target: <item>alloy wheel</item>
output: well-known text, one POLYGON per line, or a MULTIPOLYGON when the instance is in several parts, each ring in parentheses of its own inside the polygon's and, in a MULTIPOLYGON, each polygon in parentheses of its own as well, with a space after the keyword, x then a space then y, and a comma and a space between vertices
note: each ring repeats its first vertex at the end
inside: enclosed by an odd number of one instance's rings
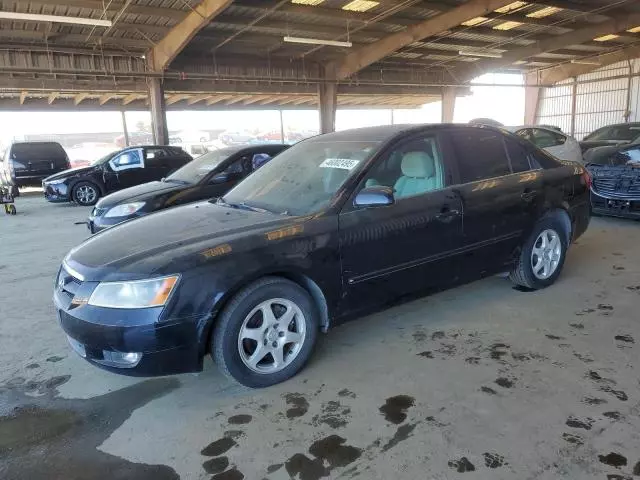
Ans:
POLYGON ((245 318, 238 334, 238 350, 243 363, 252 371, 262 374, 271 374, 281 371, 293 362, 300 352, 305 341, 306 335, 306 325, 304 316, 300 308, 292 301, 280 298, 274 298, 260 302, 245 318))
POLYGON ((97 194, 95 188, 89 185, 82 185, 77 189, 76 198, 79 203, 84 204, 89 204, 95 201, 97 194))
POLYGON ((562 251, 562 244, 558 234, 555 230, 547 229, 540 233, 533 245, 531 256, 531 264, 534 276, 541 280, 546 280, 554 274, 558 267, 561 259, 562 251))

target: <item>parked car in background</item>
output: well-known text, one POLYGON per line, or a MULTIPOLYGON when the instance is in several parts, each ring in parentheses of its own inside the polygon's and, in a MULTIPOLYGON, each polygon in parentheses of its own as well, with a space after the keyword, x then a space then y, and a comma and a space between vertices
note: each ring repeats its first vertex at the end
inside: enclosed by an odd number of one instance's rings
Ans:
POLYGON ((69 160, 72 168, 88 166, 97 160, 120 149, 114 144, 103 142, 83 142, 85 143, 78 144, 68 149, 69 160))
POLYGON ((180 148, 186 152, 194 158, 196 158, 208 152, 211 149, 204 144, 200 143, 187 143, 173 142, 173 141, 169 144, 180 148))
POLYGON ((144 146, 142 147, 131 147, 109 154, 95 162, 91 166, 67 170, 45 178, 42 182, 45 198, 51 202, 67 202, 72 201, 84 206, 94 205, 100 197, 114 191, 163 178, 192 160, 191 156, 179 148, 170 146, 144 146))
POLYGON ((171 135, 172 137, 176 139, 177 143, 199 143, 201 144, 210 141, 210 135, 207 131, 188 130, 184 130, 171 135))
POLYGON ((190 162, 161 181, 150 182, 113 193, 99 200, 88 219, 87 224, 91 232, 95 233, 124 221, 143 216, 159 210, 196 201, 217 197, 224 194, 241 180, 288 147, 284 145, 270 144, 246 147, 229 147, 208 153, 190 162))
POLYGON ((388 305, 393 300, 507 270, 515 284, 535 289, 551 286, 560 275, 570 243, 585 231, 589 222, 589 175, 580 164, 560 161, 518 137, 494 128, 457 125, 407 126, 397 125, 336 132, 303 141, 281 153, 216 201, 200 202, 163 211, 109 229, 73 249, 64 259, 53 294, 58 320, 75 350, 92 364, 126 375, 161 375, 202 370, 204 356, 210 351, 222 372, 249 387, 267 387, 295 375, 311 356, 318 333, 357 315, 388 305))
POLYGON ((129 132, 128 135, 129 145, 126 144, 126 140, 124 135, 120 135, 114 139, 114 143, 120 148, 124 148, 128 146, 142 146, 151 144, 154 142, 153 135, 147 132, 129 132))
POLYGON ((635 143, 640 143, 640 122, 635 123, 625 123, 612 125, 600 128, 585 137, 580 143, 583 152, 595 147, 604 146, 616 146, 635 143))
POLYGON ((40 186, 43 179, 49 176, 70 169, 70 162, 67 153, 58 142, 21 142, 12 144, 6 151, 2 163, 0 175, 5 186, 14 186, 14 194, 17 187, 32 186, 40 186))
POLYGON ((254 136, 246 132, 228 130, 220 133, 218 139, 226 145, 233 145, 246 144, 254 140, 254 136))
POLYGON ((593 179, 591 190, 591 207, 594 214, 640 219, 640 144, 633 145, 596 147, 585 152, 584 158, 587 168, 593 179))
POLYGON ((519 126, 515 127, 504 127, 508 130, 529 141, 538 147, 543 149, 560 159, 569 161, 582 162, 582 152, 579 143, 572 137, 562 133, 557 130, 546 127, 538 126, 519 126))

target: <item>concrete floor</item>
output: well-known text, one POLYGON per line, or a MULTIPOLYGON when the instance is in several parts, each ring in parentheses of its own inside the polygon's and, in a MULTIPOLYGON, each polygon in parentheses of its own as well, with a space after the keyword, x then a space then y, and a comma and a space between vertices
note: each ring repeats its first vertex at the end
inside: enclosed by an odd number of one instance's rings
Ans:
POLYGON ((87 236, 86 228, 72 224, 86 217, 88 210, 70 205, 50 205, 39 197, 18 198, 18 217, 0 217, 0 274, 4 282, 0 306, 0 479, 237 479, 341 478, 388 479, 628 479, 640 474, 640 223, 599 217, 571 251, 558 284, 544 291, 529 293, 514 290, 506 279, 491 278, 400 306, 344 325, 323 336, 309 366, 294 379, 271 389, 251 391, 223 379, 208 359, 204 373, 143 381, 115 375, 94 368, 72 353, 54 318, 51 300, 53 278, 64 254, 87 236))

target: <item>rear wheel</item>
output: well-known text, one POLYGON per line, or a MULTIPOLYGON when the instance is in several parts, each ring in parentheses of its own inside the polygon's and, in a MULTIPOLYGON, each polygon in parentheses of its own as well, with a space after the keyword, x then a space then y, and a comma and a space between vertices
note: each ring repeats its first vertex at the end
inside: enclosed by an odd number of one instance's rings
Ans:
POLYGON ((100 196, 100 191, 98 187, 94 184, 89 182, 80 182, 73 187, 72 197, 75 202, 82 206, 91 206, 95 204, 98 200, 100 196))
POLYGON ((310 357, 317 337, 318 325, 318 313, 308 293, 301 287, 295 283, 279 277, 267 277, 252 284, 240 291, 230 302, 218 319, 214 332, 211 349, 214 361, 225 374, 243 385, 256 388, 265 387, 284 381, 293 376, 301 369, 310 357))
POLYGON ((563 221, 557 216, 549 216, 539 221, 531 235, 524 244, 519 258, 509 278, 517 285, 533 289, 539 289, 544 288, 554 283, 560 274, 564 263, 569 242, 563 221))

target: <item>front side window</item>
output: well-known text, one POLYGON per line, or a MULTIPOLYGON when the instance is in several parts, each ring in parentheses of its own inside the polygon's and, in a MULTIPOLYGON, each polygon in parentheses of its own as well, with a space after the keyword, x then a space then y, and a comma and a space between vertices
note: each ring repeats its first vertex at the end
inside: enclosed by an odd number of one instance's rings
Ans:
POLYGON ((133 150, 128 150, 119 154, 113 158, 110 162, 111 167, 115 171, 120 171, 129 169, 144 168, 144 163, 142 157, 142 150, 138 149, 133 150))
POLYGON ((437 138, 433 134, 403 142, 392 151, 389 155, 385 155, 370 171, 365 178, 361 188, 382 185, 393 188, 395 198, 399 199, 423 194, 441 189, 445 187, 443 157, 437 138))
POLYGON ((377 150, 379 142, 372 140, 335 140, 318 137, 297 144, 276 156, 239 184, 224 197, 225 202, 255 207, 278 213, 285 213, 293 215, 303 215, 313 213, 327 207, 345 182, 360 169, 364 162, 377 150))
POLYGON ((457 160, 461 183, 467 183, 512 174, 509 164, 502 135, 491 130, 475 129, 460 129, 451 132, 453 147, 457 160))

